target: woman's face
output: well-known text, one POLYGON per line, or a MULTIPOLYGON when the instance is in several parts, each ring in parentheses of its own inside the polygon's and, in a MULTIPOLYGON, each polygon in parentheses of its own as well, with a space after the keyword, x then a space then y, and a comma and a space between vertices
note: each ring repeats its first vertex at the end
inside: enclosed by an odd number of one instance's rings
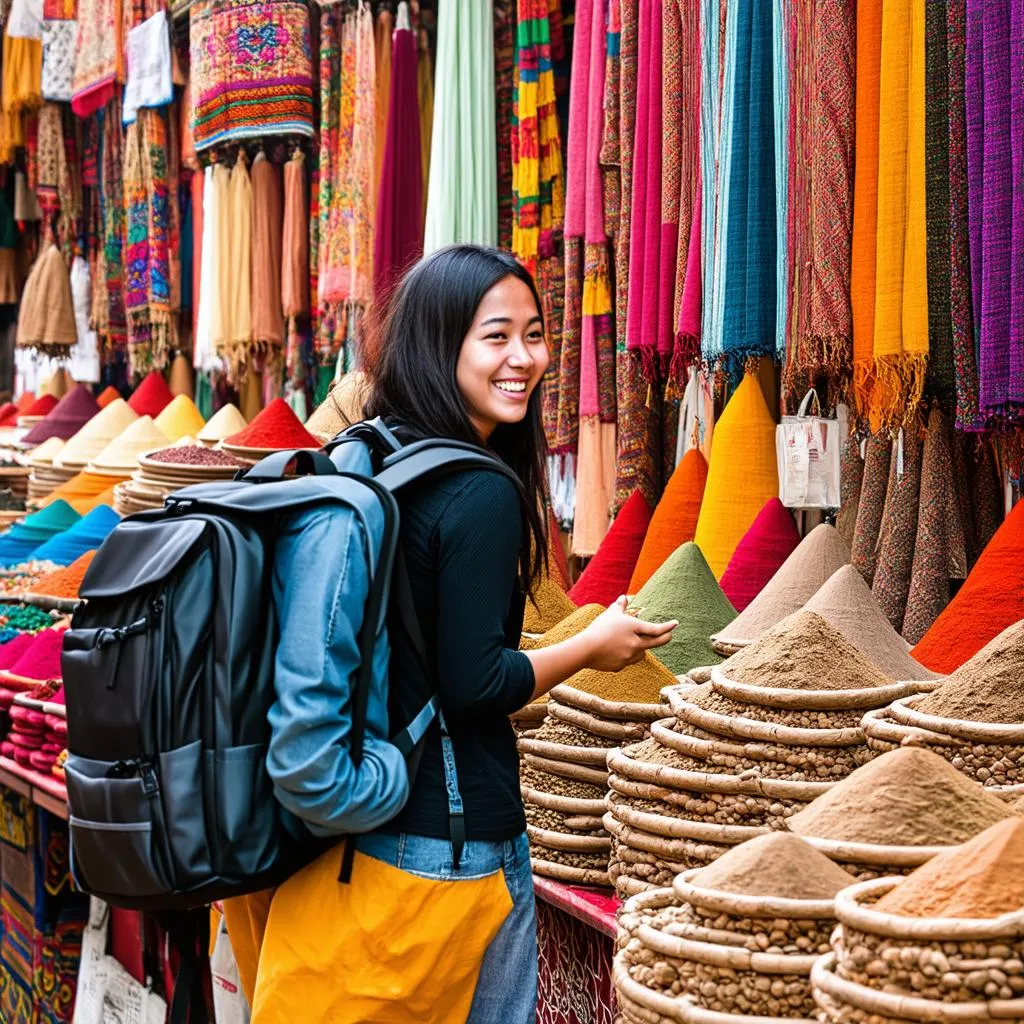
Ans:
POLYGON ((516 277, 510 275, 502 279, 485 294, 477 309, 474 320, 462 344, 456 368, 457 385, 469 411, 470 419, 485 441, 498 425, 517 423, 525 417, 530 397, 542 378, 549 364, 549 355, 540 314, 530 288, 516 277))

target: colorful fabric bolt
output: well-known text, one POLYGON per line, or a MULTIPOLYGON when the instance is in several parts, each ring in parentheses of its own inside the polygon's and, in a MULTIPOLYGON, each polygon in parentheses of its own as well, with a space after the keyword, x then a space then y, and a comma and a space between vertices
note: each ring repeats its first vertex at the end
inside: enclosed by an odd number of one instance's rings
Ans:
POLYGON ((272 135, 313 136, 313 87, 309 8, 296 0, 201 0, 190 9, 190 42, 194 138, 197 153, 227 141, 272 135))

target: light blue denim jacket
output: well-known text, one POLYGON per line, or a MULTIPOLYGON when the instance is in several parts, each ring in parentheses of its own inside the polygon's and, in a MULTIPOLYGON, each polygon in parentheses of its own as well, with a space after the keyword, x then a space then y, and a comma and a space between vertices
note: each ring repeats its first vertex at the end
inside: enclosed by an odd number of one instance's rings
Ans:
MULTIPOLYGON (((388 642, 383 630, 375 648, 373 680, 368 702, 364 754, 357 768, 349 756, 348 736, 351 725, 351 688, 360 660, 357 634, 369 589, 368 552, 376 559, 383 531, 383 513, 375 503, 366 509, 371 529, 368 537, 356 517, 339 505, 311 508, 289 519, 279 532, 274 565, 273 592, 280 630, 275 669, 276 700, 269 713, 271 732, 267 764, 279 803, 321 837, 371 831, 396 816, 408 798, 409 782, 405 759, 389 739, 387 692, 388 642)), ((344 445, 344 469, 369 474, 370 460, 362 443, 344 445)))

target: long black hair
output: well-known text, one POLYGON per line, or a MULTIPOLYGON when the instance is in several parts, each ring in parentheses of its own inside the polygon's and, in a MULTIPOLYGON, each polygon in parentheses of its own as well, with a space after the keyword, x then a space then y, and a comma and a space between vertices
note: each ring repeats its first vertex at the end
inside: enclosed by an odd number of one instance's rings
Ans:
MULTIPOLYGON (((398 424, 407 438, 444 437, 484 446, 457 383, 456 368, 461 348, 485 293, 509 275, 528 285, 542 317, 543 308, 533 277, 508 253, 478 245, 456 245, 435 252, 410 269, 395 291, 372 344, 373 357, 369 368, 371 387, 364 414, 398 424)), ((545 457, 546 444, 541 415, 541 394, 538 386, 530 396, 525 417, 516 424, 499 424, 488 439, 488 447, 517 474, 526 496, 522 504, 523 541, 520 553, 520 583, 527 593, 545 563, 547 546, 546 518, 542 512, 546 491, 545 457)))

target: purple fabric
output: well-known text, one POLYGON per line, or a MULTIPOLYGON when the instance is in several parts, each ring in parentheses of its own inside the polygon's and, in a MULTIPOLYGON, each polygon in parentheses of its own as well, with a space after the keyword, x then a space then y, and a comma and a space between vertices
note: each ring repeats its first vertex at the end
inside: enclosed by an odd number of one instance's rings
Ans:
POLYGON ((417 86, 417 46, 414 33, 407 29, 395 30, 393 41, 391 81, 385 148, 378 198, 374 258, 374 272, 377 302, 383 306, 403 273, 423 254, 423 211, 419 112, 417 86))
POLYGON ((1024 403, 1024 275, 1021 270, 1024 253, 1024 81, 1024 0, 967 0, 967 95, 969 210, 971 236, 972 292, 978 316, 978 357, 981 412, 988 417, 1005 415, 1024 403))

